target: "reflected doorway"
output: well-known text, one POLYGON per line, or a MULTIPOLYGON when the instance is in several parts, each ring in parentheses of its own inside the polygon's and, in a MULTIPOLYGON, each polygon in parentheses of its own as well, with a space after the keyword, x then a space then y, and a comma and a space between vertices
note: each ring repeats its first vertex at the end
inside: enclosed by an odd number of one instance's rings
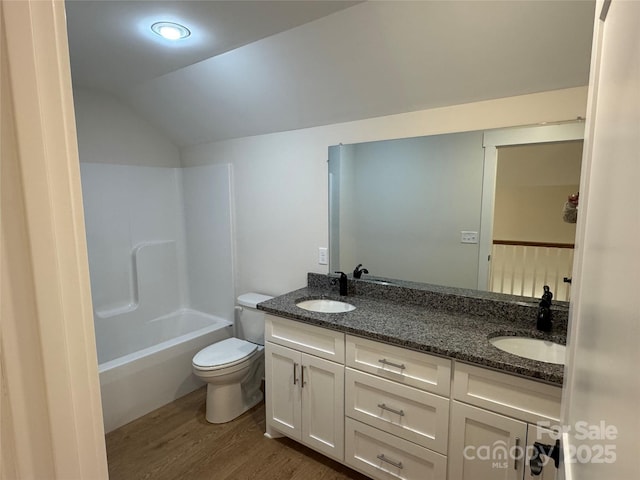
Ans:
POLYGON ((555 300, 570 301, 570 285, 576 224, 563 221, 563 208, 568 196, 577 192, 579 187, 583 140, 502 146, 497 148, 497 156, 491 263, 489 278, 489 291, 540 298, 544 285, 549 285, 555 300))
POLYGON ((561 273, 554 274, 561 282, 552 281, 549 273, 541 274, 547 267, 543 265, 545 254, 527 252, 525 261, 516 262, 511 251, 503 261, 494 252, 494 241, 523 242, 567 245, 540 246, 540 248, 572 247, 575 236, 575 225, 563 225, 562 210, 568 196, 577 192, 580 175, 578 163, 582 157, 582 142, 584 138, 584 121, 580 118, 575 121, 485 131, 483 140, 484 156, 481 221, 478 272, 478 289, 539 298, 544 284, 550 284, 556 300, 569 299, 569 287, 563 280, 571 276, 572 258, 562 266, 556 267, 561 273), (500 189, 497 193, 498 160, 501 156, 500 189), (506 270, 512 271, 507 278, 497 278, 499 268, 501 277, 506 270), (564 230, 564 236, 559 237, 551 231, 564 230), (521 280, 533 274, 536 281, 521 280), (494 225, 494 214, 498 215, 498 226, 494 225), (524 157, 519 160, 508 161, 520 156, 524 157), (543 219, 534 222, 534 216, 543 219), (573 160, 566 162, 568 155, 573 160), (494 209, 495 202, 501 203, 494 209))

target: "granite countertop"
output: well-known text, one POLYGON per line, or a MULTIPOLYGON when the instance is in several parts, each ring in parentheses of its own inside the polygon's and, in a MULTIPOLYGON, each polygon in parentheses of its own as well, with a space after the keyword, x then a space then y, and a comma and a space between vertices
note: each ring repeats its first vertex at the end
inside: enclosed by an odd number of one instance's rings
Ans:
POLYGON ((555 322, 552 333, 545 333, 535 330, 535 311, 532 307, 516 303, 510 305, 499 301, 481 305, 481 310, 472 308, 476 304, 466 299, 454 298, 463 306, 456 309, 446 302, 433 302, 429 305, 414 301, 402 301, 402 297, 389 299, 389 295, 374 295, 370 292, 341 297, 333 290, 311 285, 258 304, 259 309, 272 314, 374 340, 419 351, 438 355, 473 364, 527 377, 557 385, 562 385, 564 366, 527 359, 499 350, 487 340, 492 337, 504 335, 520 335, 546 339, 561 343, 566 343, 566 322, 555 322), (321 313, 304 310, 296 305, 300 300, 326 298, 349 302, 357 308, 353 311, 341 313, 321 313))

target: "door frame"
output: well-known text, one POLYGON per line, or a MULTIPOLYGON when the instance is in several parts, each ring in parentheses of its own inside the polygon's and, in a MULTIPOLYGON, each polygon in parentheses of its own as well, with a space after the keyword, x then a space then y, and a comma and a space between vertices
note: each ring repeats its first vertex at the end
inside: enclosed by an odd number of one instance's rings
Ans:
POLYGON ((0 476, 23 478, 108 478, 90 285, 74 110, 64 1, 55 0, 26 0, 0 3, 0 45, 2 49, 2 118, 3 155, 2 178, 2 258, 1 267, 2 325, 0 354, 2 394, 2 452, 0 476))

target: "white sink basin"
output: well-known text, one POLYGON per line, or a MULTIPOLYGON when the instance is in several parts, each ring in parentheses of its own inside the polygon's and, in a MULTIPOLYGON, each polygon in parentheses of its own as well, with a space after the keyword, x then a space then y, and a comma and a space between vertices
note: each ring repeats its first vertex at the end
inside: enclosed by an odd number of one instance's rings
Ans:
POLYGON ((564 365, 565 361, 565 354, 566 346, 546 340, 526 337, 510 336, 500 336, 489 339, 490 343, 499 349, 522 357, 534 360, 557 364, 564 365))
POLYGON ((310 311, 324 313, 342 313, 351 311, 356 309, 354 305, 344 302, 327 299, 313 299, 303 301, 296 304, 300 308, 310 311))

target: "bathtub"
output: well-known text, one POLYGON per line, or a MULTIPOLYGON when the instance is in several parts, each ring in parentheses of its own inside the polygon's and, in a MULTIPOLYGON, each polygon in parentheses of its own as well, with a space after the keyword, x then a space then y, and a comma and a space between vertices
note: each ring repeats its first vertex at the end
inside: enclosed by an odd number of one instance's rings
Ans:
POLYGON ((231 321, 190 309, 181 309, 170 314, 146 321, 132 323, 124 336, 119 322, 128 315, 118 315, 105 318, 96 315, 96 334, 98 350, 99 371, 105 432, 113 430, 204 385, 192 373, 191 361, 195 353, 208 345, 233 336, 233 325, 231 321))

